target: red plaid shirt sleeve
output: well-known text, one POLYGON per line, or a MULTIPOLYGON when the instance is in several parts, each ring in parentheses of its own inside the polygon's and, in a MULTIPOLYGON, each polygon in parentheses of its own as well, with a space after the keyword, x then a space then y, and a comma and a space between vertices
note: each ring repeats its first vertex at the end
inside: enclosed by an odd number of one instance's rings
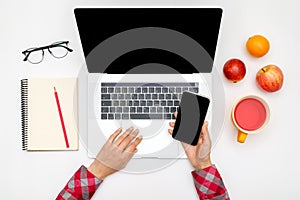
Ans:
POLYGON ((230 200, 229 196, 221 177, 216 167, 214 165, 199 171, 193 171, 192 173, 192 177, 193 175, 196 190, 199 196, 200 200, 230 200))
POLYGON ((97 178, 93 175, 93 174, 89 172, 85 166, 81 166, 75 173, 71 178, 64 188, 59 194, 56 199, 57 200, 87 200, 91 199, 93 195, 102 182, 103 181, 97 178))

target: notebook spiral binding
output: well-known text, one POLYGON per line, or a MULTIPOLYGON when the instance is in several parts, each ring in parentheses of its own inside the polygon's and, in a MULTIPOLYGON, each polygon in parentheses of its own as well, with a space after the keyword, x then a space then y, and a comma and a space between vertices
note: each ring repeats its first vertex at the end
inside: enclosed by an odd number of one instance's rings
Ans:
POLYGON ((22 131, 22 150, 27 150, 28 142, 28 79, 22 79, 21 82, 21 113, 22 131))

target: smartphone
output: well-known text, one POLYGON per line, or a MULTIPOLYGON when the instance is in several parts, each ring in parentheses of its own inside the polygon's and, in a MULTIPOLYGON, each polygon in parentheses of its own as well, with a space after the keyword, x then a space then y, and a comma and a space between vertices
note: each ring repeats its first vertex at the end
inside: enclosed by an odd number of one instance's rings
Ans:
POLYGON ((202 127, 207 113, 210 102, 209 98, 200 95, 185 91, 183 93, 179 107, 178 112, 173 131, 172 137, 177 140, 194 146, 197 145, 201 132, 202 127))

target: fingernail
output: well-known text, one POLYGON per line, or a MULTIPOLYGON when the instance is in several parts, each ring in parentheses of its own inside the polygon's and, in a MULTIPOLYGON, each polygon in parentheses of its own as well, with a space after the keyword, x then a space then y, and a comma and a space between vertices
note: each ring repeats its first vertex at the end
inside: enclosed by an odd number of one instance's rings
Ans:
POLYGON ((138 151, 138 149, 135 149, 134 153, 137 153, 138 151))
POLYGON ((138 138, 141 139, 144 137, 141 135, 139 135, 138 138))

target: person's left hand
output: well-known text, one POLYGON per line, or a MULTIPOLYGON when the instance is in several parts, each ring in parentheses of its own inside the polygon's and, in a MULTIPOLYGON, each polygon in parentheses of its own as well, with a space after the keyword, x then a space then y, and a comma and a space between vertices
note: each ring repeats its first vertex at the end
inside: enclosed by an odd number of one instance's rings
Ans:
POLYGON ((131 128, 127 129, 124 133, 120 135, 122 129, 120 128, 113 133, 109 138, 100 151, 93 162, 88 169, 92 173, 97 177, 102 180, 109 175, 114 173, 124 168, 133 156, 137 151, 137 147, 140 143, 142 141, 142 137, 137 137, 138 133, 139 133, 138 129, 131 128))

